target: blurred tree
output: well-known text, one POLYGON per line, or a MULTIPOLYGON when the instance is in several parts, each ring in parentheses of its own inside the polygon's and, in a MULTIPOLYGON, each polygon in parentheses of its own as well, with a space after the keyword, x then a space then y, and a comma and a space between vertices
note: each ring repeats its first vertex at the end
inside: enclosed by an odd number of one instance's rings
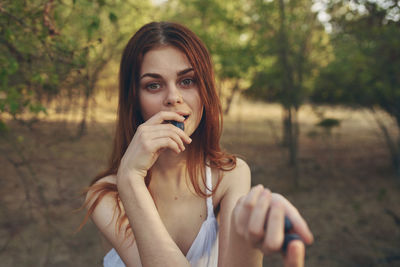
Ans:
MULTIPOLYGON (((90 103, 100 77, 102 71, 110 61, 119 62, 121 52, 128 39, 139 27, 150 20, 150 15, 154 9, 152 5, 149 1, 145 1, 99 0, 95 1, 87 0, 77 0, 66 13, 66 8, 60 6, 60 14, 68 14, 63 21, 64 28, 69 36, 73 36, 83 53, 83 58, 85 63, 72 78, 67 85, 71 89, 75 91, 79 97, 83 97, 82 108, 82 119, 78 129, 77 136, 79 137, 86 133, 86 122, 90 103)), ((115 82, 119 78, 115 75, 115 82)))
POLYGON ((219 82, 220 97, 223 102, 224 110, 225 115, 229 112, 233 98, 239 92, 249 86, 250 79, 249 70, 253 62, 253 55, 251 50, 250 41, 253 32, 249 24, 248 12, 251 13, 249 1, 244 0, 169 0, 164 7, 164 19, 175 21, 182 23, 191 29, 204 41, 211 53, 214 63, 217 81, 219 82))
POLYGON ((119 54, 127 38, 140 26, 149 20, 154 6, 148 1, 96 0, 80 0, 58 1, 49 0, 17 1, 7 1, 0 2, 0 115, 6 113, 16 118, 23 114, 30 113, 36 114, 46 111, 45 104, 54 98, 59 96, 64 98, 77 99, 82 98, 82 120, 79 127, 78 136, 84 135, 89 103, 100 74, 104 67, 119 54))
POLYGON ((29 1, 3 1, 0 5, 0 78, 0 112, 9 114, 15 118, 26 110, 35 114, 46 111, 41 101, 57 94, 59 83, 65 80, 74 68, 81 67, 80 54, 76 53, 76 44, 65 36, 61 35, 53 17, 53 1, 29 1))
POLYGON ((291 1, 229 0, 170 0, 163 5, 165 17, 186 24, 196 32, 205 42, 211 51, 215 65, 217 78, 220 82, 221 96, 227 113, 233 98, 237 92, 244 91, 247 95, 266 101, 276 101, 282 104, 284 111, 284 137, 283 143, 289 147, 289 163, 297 168, 298 127, 297 120, 297 112, 303 100, 312 88, 312 82, 316 75, 318 67, 325 62, 327 56, 323 55, 329 40, 315 13, 311 11, 312 2, 307 0, 291 1))
POLYGON ((333 28, 332 37, 332 43, 335 57, 333 61, 321 70, 312 99, 315 102, 322 103, 356 105, 366 107, 373 110, 377 107, 384 110, 394 118, 397 124, 399 135, 393 139, 384 124, 378 121, 379 126, 382 130, 389 148, 393 164, 399 177, 400 175, 400 36, 400 4, 396 1, 389 0, 380 2, 369 0, 363 0, 355 1, 344 0, 335 1, 328 6, 328 10, 332 18, 330 22, 333 28))
POLYGON ((312 2, 307 0, 289 1, 282 0, 276 1, 261 1, 255 0, 253 4, 252 27, 256 32, 255 36, 256 44, 256 66, 251 87, 245 92, 250 96, 267 101, 278 101, 284 109, 283 126, 283 144, 289 148, 289 164, 295 167, 295 182, 298 183, 297 158, 299 128, 297 118, 297 113, 302 103, 312 89, 312 84, 319 66, 323 64, 326 57, 322 55, 325 50, 328 39, 323 27, 317 19, 317 14, 311 11, 312 2))

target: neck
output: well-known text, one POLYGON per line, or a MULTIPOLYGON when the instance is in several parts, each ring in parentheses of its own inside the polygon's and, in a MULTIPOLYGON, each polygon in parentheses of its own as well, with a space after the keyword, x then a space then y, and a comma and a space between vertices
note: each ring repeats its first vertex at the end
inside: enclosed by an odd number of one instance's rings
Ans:
POLYGON ((155 179, 154 178, 154 182, 158 184, 168 184, 172 186, 180 187, 184 185, 186 187, 186 153, 184 152, 177 154, 171 150, 167 149, 160 154, 157 160, 154 164, 152 168, 152 175, 155 179))

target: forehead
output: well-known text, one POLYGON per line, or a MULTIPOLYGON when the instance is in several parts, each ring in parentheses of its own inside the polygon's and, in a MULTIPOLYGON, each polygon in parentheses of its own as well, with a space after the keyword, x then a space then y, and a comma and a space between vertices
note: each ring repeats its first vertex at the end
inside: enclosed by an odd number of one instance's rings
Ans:
POLYGON ((144 56, 141 68, 141 75, 148 73, 157 73, 178 72, 185 69, 192 67, 189 61, 184 53, 180 50, 172 46, 163 46, 151 50, 147 52, 144 56))

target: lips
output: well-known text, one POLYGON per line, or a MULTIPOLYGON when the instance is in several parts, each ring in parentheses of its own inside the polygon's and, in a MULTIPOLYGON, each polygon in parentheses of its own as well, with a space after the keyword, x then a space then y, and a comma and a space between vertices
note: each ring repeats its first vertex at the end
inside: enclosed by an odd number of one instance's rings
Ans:
POLYGON ((185 120, 189 117, 189 113, 185 112, 175 112, 178 114, 186 118, 185 119, 185 120))

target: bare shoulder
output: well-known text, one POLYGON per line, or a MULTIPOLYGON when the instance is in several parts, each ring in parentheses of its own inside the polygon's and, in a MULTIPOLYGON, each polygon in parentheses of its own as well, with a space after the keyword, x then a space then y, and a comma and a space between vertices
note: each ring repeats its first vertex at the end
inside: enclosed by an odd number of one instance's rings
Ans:
POLYGON ((116 176, 114 175, 109 175, 107 176, 106 176, 100 179, 94 183, 94 185, 98 185, 102 183, 107 183, 116 184, 116 176))
POLYGON ((248 174, 250 173, 250 169, 248 165, 243 159, 239 158, 237 158, 236 165, 236 167, 230 171, 225 172, 227 176, 228 175, 235 176, 239 175, 248 174))
POLYGON ((220 185, 224 196, 225 195, 230 192, 246 192, 249 190, 251 183, 251 176, 250 169, 247 163, 241 158, 237 158, 236 165, 234 169, 228 171, 224 171, 222 180, 220 185))
MULTIPOLYGON (((90 205, 87 206, 90 206, 98 195, 100 194, 102 186, 102 184, 108 183, 109 184, 116 184, 116 179, 115 175, 110 175, 105 177, 104 177, 95 182, 92 186, 90 186, 86 194, 86 201, 90 201, 89 202, 90 205)), ((107 196, 107 195, 108 194, 104 195, 107 196)))

